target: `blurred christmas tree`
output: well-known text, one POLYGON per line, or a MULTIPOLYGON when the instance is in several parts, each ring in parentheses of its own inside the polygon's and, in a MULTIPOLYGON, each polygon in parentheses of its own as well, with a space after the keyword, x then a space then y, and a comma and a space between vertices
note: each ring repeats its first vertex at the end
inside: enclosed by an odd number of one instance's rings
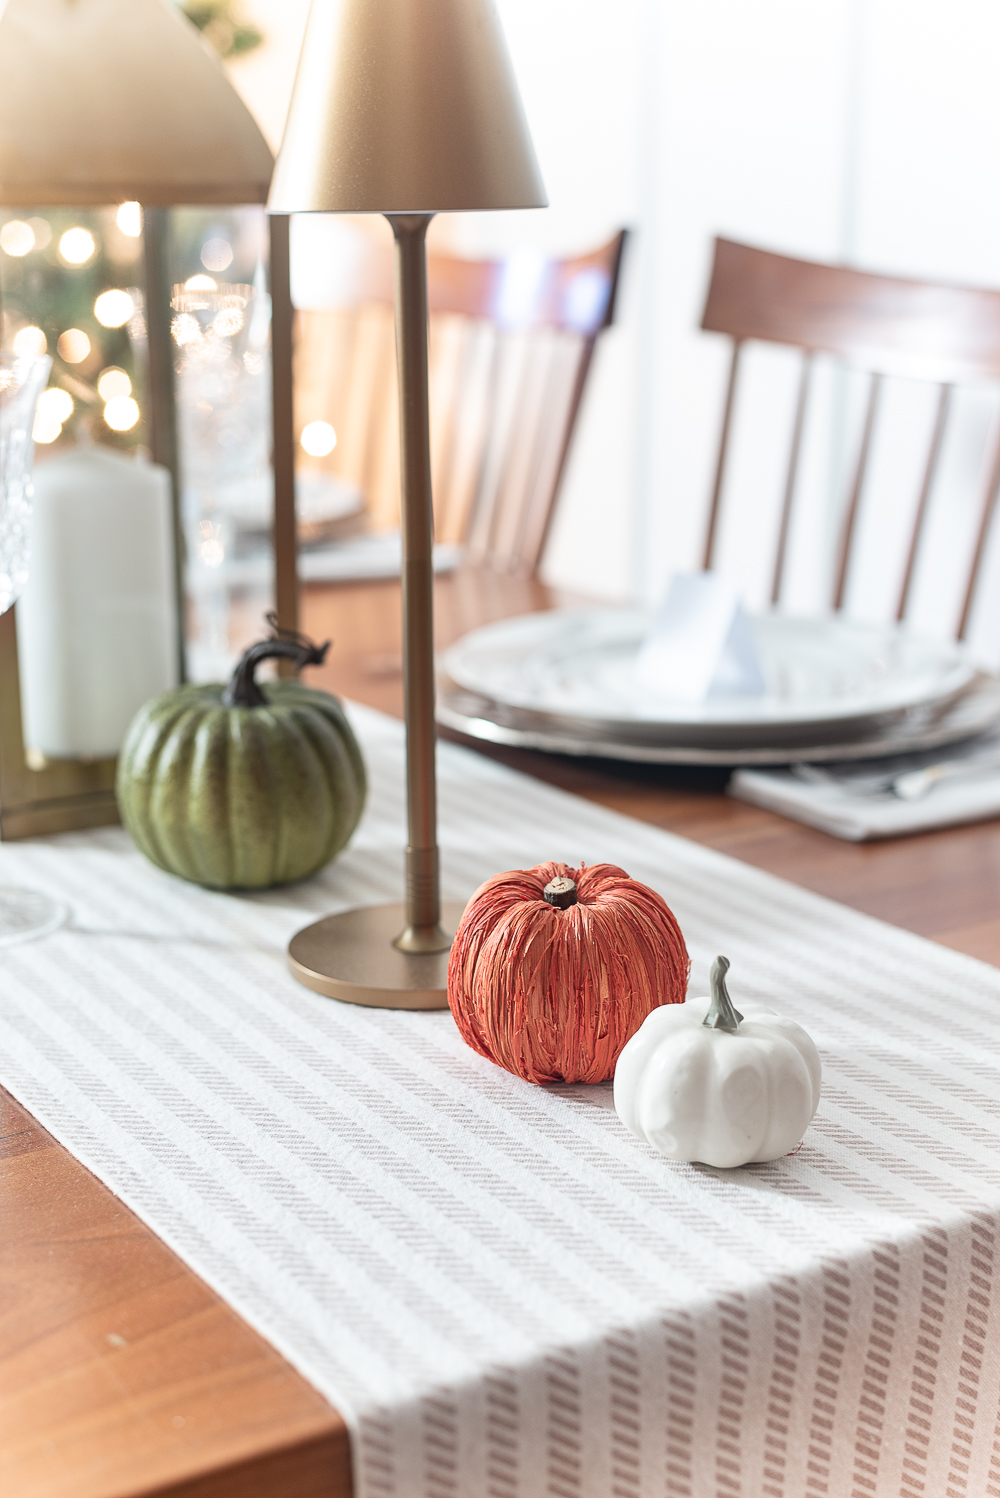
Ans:
POLYGON ((183 12, 223 58, 237 57, 252 51, 264 41, 264 34, 242 16, 239 6, 230 0, 188 0, 180 6, 183 12))
POLYGON ((0 343, 25 355, 47 353, 54 359, 51 384, 65 392, 61 401, 41 402, 35 437, 44 445, 72 435, 82 419, 95 438, 119 447, 129 448, 145 440, 141 392, 142 372, 136 368, 136 345, 142 346, 142 272, 141 211, 136 203, 113 208, 4 211, 0 218, 0 343))

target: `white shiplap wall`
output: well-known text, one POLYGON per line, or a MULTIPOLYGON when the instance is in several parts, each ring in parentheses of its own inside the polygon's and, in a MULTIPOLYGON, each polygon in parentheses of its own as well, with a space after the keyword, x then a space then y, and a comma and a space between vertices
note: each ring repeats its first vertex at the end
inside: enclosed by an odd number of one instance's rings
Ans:
MULTIPOLYGON (((722 233, 779 250, 889 271, 1000 286, 1000 199, 993 190, 995 143, 1000 137, 1000 95, 993 76, 1000 49, 1000 10, 989 0, 728 0, 498 0, 552 205, 545 213, 452 216, 434 226, 438 241, 470 254, 498 253, 527 242, 562 252, 595 244, 623 223, 637 230, 626 270, 620 324, 606 337, 595 369, 547 563, 552 581, 604 597, 657 596, 670 569, 694 565, 699 554, 726 366, 724 341, 697 332, 713 234, 722 233)), ((948 626, 961 547, 974 521, 973 488, 995 410, 981 397, 962 409, 944 466, 932 551, 953 550, 952 583, 923 578, 917 616, 928 629, 948 626)), ((755 360, 737 443, 739 499, 766 515, 774 511, 793 372, 783 356, 761 351, 755 360)), ((252 0, 270 44, 233 69, 235 79, 276 144, 306 8, 304 0, 252 0)), ((794 538, 803 563, 789 602, 800 608, 817 604, 817 573, 804 562, 813 542, 831 522, 831 425, 820 422, 814 431, 810 481, 819 517, 794 538)), ((861 615, 885 612, 898 568, 887 533, 874 526, 852 589, 852 605, 861 615)), ((767 527, 745 521, 729 533, 721 562, 759 599, 767 527)), ((926 392, 912 389, 893 395, 895 418, 879 460, 886 472, 894 451, 913 454, 924 442, 926 392)), ((850 437, 852 392, 834 388, 827 401, 834 428, 850 437)), ((1000 660, 1000 609, 979 619, 981 643, 1000 660)), ((894 497, 897 520, 911 501, 904 481, 894 497)))

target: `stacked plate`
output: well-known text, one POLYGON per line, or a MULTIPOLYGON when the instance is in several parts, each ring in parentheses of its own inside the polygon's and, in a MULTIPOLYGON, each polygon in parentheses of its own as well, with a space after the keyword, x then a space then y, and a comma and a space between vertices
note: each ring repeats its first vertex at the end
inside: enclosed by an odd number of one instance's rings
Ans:
POLYGON ((477 739, 556 752, 653 762, 733 765, 864 758, 938 746, 970 737, 1000 722, 1000 681, 977 670, 958 645, 918 638, 898 628, 834 619, 801 619, 773 614, 750 621, 768 688, 763 695, 714 695, 694 704, 652 690, 636 670, 636 657, 650 624, 649 616, 633 611, 602 609, 538 613, 503 621, 467 634, 443 656, 437 717, 442 724, 477 739))

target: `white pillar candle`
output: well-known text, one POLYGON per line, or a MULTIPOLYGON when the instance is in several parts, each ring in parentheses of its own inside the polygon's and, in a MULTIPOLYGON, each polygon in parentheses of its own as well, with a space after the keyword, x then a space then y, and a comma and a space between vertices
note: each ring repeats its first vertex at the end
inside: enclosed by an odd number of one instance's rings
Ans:
POLYGON ((56 456, 36 469, 28 584, 16 608, 25 746, 48 757, 100 757, 117 753, 130 720, 144 701, 177 684, 176 619, 169 475, 166 468, 93 445, 56 456))

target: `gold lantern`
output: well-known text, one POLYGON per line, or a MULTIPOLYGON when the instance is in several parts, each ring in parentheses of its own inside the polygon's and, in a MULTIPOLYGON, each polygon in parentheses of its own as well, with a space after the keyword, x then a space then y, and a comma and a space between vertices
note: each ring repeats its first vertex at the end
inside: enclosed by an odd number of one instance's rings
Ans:
MULTIPOLYGON (((151 457, 171 472, 180 677, 184 675, 183 592, 178 450, 170 316, 171 289, 166 260, 168 213, 170 206, 264 204, 274 161, 261 133, 209 48, 180 13, 160 0, 11 0, 0 12, 0 207, 23 210, 132 203, 142 204, 148 361, 147 419, 151 457)), ((15 609, 0 617, 0 837, 15 838, 115 821, 114 758, 52 760, 29 766, 23 743, 15 609)), ((277 610, 281 625, 294 628, 297 615, 291 371, 292 315, 289 290, 288 216, 270 218, 270 286, 272 301, 274 516, 277 610)))

